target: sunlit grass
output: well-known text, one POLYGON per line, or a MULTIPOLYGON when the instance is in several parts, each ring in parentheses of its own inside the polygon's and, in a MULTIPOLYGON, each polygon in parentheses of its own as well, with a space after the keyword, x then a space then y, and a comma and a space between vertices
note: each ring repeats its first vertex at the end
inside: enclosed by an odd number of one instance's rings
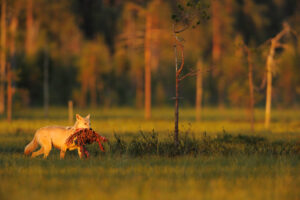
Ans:
POLYGON ((300 182, 299 176, 295 176, 299 171, 299 157, 282 157, 278 158, 261 156, 243 157, 236 156, 232 157, 181 157, 174 159, 151 157, 134 159, 134 158, 119 157, 113 158, 108 157, 102 158, 94 158, 83 162, 73 157, 62 161, 52 156, 48 160, 36 159, 31 160, 15 154, 9 156, 1 155, 1 181, 0 185, 2 197, 6 199, 29 199, 33 198, 46 199, 52 198, 59 199, 96 199, 100 198, 107 199, 151 199, 155 198, 162 199, 229 199, 297 199, 299 195, 298 186, 300 182))
MULTIPOLYGON (((233 147, 237 153, 215 153, 207 154, 203 153, 170 157, 163 154, 147 154, 135 157, 134 151, 121 154, 114 153, 106 143, 107 154, 100 153, 96 145, 87 147, 91 153, 91 158, 87 160, 80 160, 76 151, 67 152, 65 160, 59 160, 59 151, 53 148, 47 160, 40 158, 31 159, 23 155, 24 147, 32 138, 36 130, 40 127, 53 124, 62 125, 69 125, 67 118, 67 110, 60 108, 52 108, 46 120, 43 115, 43 110, 39 109, 20 110, 15 112, 15 120, 11 123, 7 123, 4 119, 0 121, 0 199, 64 199, 170 199, 174 200, 181 199, 263 199, 299 199, 300 171, 300 162, 299 151, 294 151, 290 154, 266 153, 247 153, 243 145, 239 143, 235 145, 229 142, 227 147, 233 147)), ((227 109, 221 110, 214 108, 204 109, 202 121, 196 123, 193 109, 184 108, 180 110, 180 135, 194 137, 201 142, 204 137, 209 137, 208 143, 209 147, 221 152, 218 148, 223 148, 224 134, 230 135, 235 139, 240 135, 244 136, 265 138, 268 145, 278 141, 294 145, 293 148, 299 149, 300 127, 300 112, 293 110, 274 110, 272 122, 270 129, 265 131, 263 122, 264 116, 263 110, 256 110, 256 119, 255 132, 251 132, 246 111, 241 109, 227 109), (212 143, 217 140, 221 143, 212 143)), ((174 125, 172 108, 153 109, 152 119, 148 121, 143 119, 143 111, 129 108, 101 109, 78 110, 74 111, 83 115, 90 113, 93 129, 109 138, 114 144, 116 134, 128 143, 140 137, 140 132, 152 134, 153 128, 158 137, 159 141, 171 141, 174 125)), ((143 138, 136 141, 142 142, 143 138)), ((135 146, 129 146, 134 150, 135 146)))
MULTIPOLYGON (((180 119, 179 128, 181 132, 186 132, 193 133, 197 136, 201 136, 205 131, 207 135, 215 136, 225 131, 231 134, 242 134, 259 135, 273 139, 292 139, 299 138, 300 134, 300 111, 294 110, 272 110, 272 121, 270 129, 266 130, 263 122, 264 116, 264 112, 261 108, 256 110, 256 115, 255 132, 251 132, 247 112, 242 109, 230 109, 204 108, 202 115, 202 119, 199 123, 195 121, 195 110, 190 108, 180 109, 180 119)), ((109 109, 99 108, 95 109, 75 110, 74 113, 79 113, 83 115, 91 114, 91 121, 93 129, 102 134, 109 137, 115 133, 120 134, 134 134, 140 131, 149 132, 154 130, 160 134, 165 135, 173 132, 174 128, 174 114, 172 108, 157 108, 152 111, 152 119, 148 121, 144 120, 143 115, 143 110, 137 110, 129 108, 115 108, 109 109)), ((51 108, 47 119, 44 117, 43 109, 30 109, 20 110, 15 112, 15 120, 10 124, 3 120, 0 121, 0 134, 7 133, 34 134, 35 130, 43 126, 56 124, 59 125, 73 125, 68 122, 67 110, 62 108, 51 108)))

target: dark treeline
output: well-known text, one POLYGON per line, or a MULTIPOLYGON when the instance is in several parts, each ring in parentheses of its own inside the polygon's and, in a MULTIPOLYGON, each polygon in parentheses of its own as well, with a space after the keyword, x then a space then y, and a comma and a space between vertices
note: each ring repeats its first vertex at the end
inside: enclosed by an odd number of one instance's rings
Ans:
MULTIPOLYGON (((49 0, 1 0, 1 66, 7 66, 5 72, 1 71, 1 87, 7 85, 10 71, 13 99, 13 109, 27 106, 58 105, 67 105, 67 100, 73 100, 76 106, 135 106, 140 109, 144 107, 145 66, 149 65, 151 69, 151 92, 152 106, 173 105, 175 75, 172 30, 172 15, 178 7, 178 2, 171 0, 71 0, 67 1, 49 0)), ((203 5, 209 5, 208 12, 209 20, 183 33, 186 71, 201 65, 203 70, 213 67, 212 71, 202 73, 203 100, 201 104, 208 106, 240 106, 245 107, 249 105, 249 88, 247 55, 242 46, 247 46, 252 55, 253 71, 253 81, 255 89, 255 106, 265 106, 266 91, 263 83, 266 75, 266 65, 271 39, 283 29, 283 22, 288 23, 292 31, 281 39, 282 47, 276 47, 273 69, 273 87, 272 98, 273 105, 281 107, 296 106, 300 99, 300 62, 299 57, 300 43, 297 37, 300 32, 300 3, 296 0, 241 0, 237 1, 231 0, 203 0, 203 5)), ((194 106, 196 97, 196 77, 183 80, 181 87, 181 94, 184 98, 183 104, 194 106)), ((1 102, 5 102, 10 89, 0 90, 1 102)))

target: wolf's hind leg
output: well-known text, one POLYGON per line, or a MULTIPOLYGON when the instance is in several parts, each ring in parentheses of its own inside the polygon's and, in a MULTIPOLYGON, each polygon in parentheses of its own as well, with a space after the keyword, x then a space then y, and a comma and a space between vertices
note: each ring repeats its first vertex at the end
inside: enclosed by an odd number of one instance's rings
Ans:
POLYGON ((52 145, 50 140, 46 142, 46 141, 43 142, 44 154, 44 158, 47 158, 52 148, 52 145))
POLYGON ((49 137, 43 136, 44 137, 39 137, 38 139, 38 143, 42 146, 44 155, 44 158, 48 158, 46 157, 48 156, 50 151, 51 151, 52 147, 51 139, 49 137))
POLYGON ((40 155, 44 153, 44 148, 42 147, 37 151, 33 152, 31 156, 33 158, 40 155))
POLYGON ((50 152, 52 147, 50 146, 52 145, 48 145, 44 147, 44 158, 47 158, 50 152))

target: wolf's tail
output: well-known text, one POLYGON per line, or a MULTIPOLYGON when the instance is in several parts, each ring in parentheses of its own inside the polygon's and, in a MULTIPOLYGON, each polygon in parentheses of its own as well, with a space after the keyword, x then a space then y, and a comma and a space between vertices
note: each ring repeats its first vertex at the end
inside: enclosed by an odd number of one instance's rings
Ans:
POLYGON ((33 140, 25 147, 24 154, 27 155, 28 155, 32 152, 38 147, 38 143, 35 136, 34 136, 33 140))

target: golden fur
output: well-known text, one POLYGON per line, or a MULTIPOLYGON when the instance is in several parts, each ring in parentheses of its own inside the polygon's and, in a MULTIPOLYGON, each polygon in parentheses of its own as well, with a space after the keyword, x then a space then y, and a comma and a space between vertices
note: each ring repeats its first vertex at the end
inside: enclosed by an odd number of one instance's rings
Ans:
POLYGON ((47 158, 53 146, 59 149, 60 149, 60 158, 63 159, 65 155, 66 150, 72 150, 77 149, 80 158, 82 157, 80 149, 80 147, 76 146, 74 143, 68 146, 65 143, 66 139, 72 134, 74 133, 76 129, 83 128, 90 128, 90 115, 89 115, 84 118, 77 114, 76 115, 76 121, 73 127, 55 126, 49 126, 41 128, 37 130, 32 141, 25 147, 24 154, 29 155, 32 151, 33 153, 32 153, 31 157, 35 157, 44 154, 44 158, 47 158), (38 146, 39 145, 42 147, 37 151, 33 152, 35 150, 38 146))

